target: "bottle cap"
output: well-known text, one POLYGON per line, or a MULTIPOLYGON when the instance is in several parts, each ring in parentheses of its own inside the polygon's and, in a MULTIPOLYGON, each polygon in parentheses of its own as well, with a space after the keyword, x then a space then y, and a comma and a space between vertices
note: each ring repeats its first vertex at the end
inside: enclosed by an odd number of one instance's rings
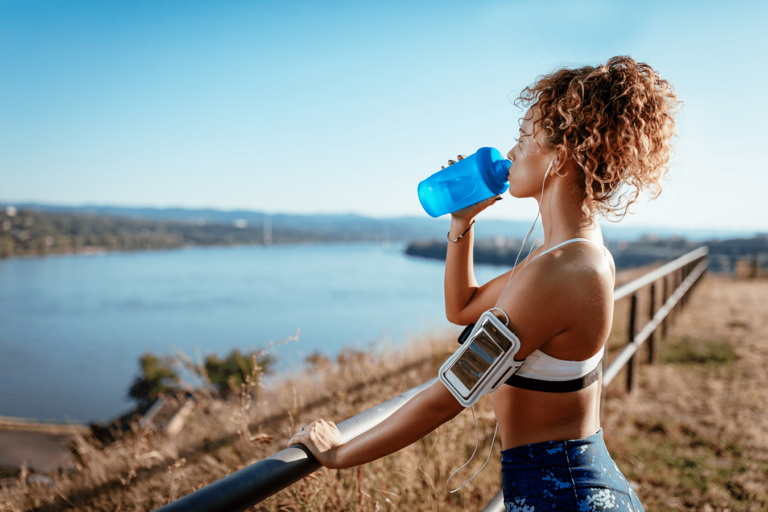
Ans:
POLYGON ((503 157, 497 149, 488 147, 478 149, 477 153, 479 158, 480 168, 485 182, 489 189, 495 194, 503 194, 508 188, 508 177, 511 161, 503 157))

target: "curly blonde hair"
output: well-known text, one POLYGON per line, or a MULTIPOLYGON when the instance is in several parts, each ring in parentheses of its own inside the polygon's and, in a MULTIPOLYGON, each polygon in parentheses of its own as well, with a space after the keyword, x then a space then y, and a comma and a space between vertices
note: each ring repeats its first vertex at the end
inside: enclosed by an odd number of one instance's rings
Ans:
POLYGON ((648 65, 626 56, 618 56, 597 67, 565 68, 537 78, 536 82, 522 91, 515 104, 536 109, 540 117, 535 124, 535 130, 543 130, 547 143, 555 152, 559 163, 554 172, 559 175, 566 160, 571 157, 584 178, 582 209, 587 216, 598 212, 609 220, 621 220, 644 188, 654 200, 661 191, 661 186, 669 170, 669 162, 672 150, 671 140, 675 133, 675 117, 681 104, 673 86, 648 65))

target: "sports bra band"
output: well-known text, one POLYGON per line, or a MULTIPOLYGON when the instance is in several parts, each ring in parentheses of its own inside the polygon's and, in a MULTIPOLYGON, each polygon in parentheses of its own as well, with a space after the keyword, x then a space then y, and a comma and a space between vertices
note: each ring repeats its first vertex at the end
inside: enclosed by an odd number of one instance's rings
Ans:
POLYGON ((564 381, 556 381, 542 380, 516 375, 512 375, 505 383, 505 384, 522 389, 555 393, 562 393, 576 391, 587 388, 592 384, 597 381, 602 373, 604 358, 604 354, 595 368, 585 375, 575 379, 564 381))

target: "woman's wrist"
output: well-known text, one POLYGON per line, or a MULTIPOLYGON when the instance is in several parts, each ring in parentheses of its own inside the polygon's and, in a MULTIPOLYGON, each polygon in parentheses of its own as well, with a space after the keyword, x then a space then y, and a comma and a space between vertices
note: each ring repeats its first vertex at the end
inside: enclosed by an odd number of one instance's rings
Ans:
POLYGON ((455 239, 463 233, 472 225, 475 220, 474 216, 469 217, 459 216, 452 216, 449 234, 451 238, 455 239))
POLYGON ((350 466, 344 464, 343 455, 342 451, 345 444, 341 444, 332 449, 329 455, 327 464, 325 464, 327 468, 334 469, 345 469, 350 466))
POLYGON ((325 467, 331 469, 342 469, 338 461, 338 453, 339 445, 322 453, 318 453, 314 454, 317 460, 325 467))

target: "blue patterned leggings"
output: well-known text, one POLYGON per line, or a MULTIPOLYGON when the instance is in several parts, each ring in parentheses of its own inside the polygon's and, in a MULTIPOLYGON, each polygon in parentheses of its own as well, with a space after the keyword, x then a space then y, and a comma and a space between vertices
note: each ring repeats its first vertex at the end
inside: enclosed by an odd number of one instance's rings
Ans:
POLYGON ((506 512, 574 511, 579 512, 605 511, 640 512, 644 510, 635 493, 608 453, 601 430, 595 434, 584 439, 535 443, 502 451, 502 483, 506 512))

